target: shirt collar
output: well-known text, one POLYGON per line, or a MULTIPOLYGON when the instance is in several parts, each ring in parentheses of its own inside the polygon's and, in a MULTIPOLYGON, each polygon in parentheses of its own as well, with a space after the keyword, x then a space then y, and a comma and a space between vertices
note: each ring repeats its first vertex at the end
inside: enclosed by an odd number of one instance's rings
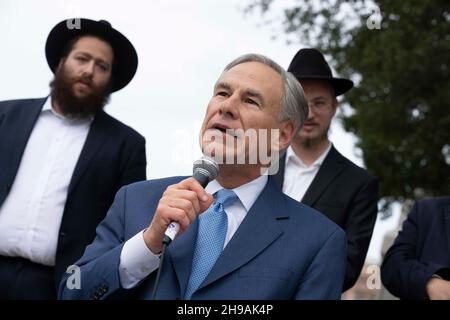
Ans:
POLYGON ((42 111, 46 111, 49 110, 53 112, 54 112, 52 108, 52 101, 51 96, 48 96, 43 106, 42 111))
MULTIPOLYGON (((268 175, 263 175, 247 183, 236 188, 232 189, 235 193, 245 208, 247 212, 248 212, 264 188, 268 180, 268 175)), ((222 189, 224 189, 217 180, 213 180, 207 185, 205 189, 208 193, 213 194, 222 189)))
POLYGON ((321 154, 319 158, 318 158, 309 166, 308 166, 297 156, 292 148, 292 146, 289 146, 286 152, 286 163, 291 162, 295 164, 304 168, 313 167, 320 167, 331 149, 333 143, 329 143, 329 145, 325 151, 321 154))

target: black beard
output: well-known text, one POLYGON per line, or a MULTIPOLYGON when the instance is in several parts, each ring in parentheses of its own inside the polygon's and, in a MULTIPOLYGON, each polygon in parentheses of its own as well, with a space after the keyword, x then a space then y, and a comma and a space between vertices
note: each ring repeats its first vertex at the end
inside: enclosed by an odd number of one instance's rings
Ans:
POLYGON ((91 87, 92 91, 90 94, 82 98, 77 97, 73 92, 73 87, 79 79, 72 79, 67 75, 63 63, 62 66, 56 70, 54 79, 50 82, 51 92, 51 97, 57 104, 63 115, 75 119, 84 119, 91 116, 94 116, 103 109, 105 105, 109 102, 110 96, 110 86, 109 84, 101 88, 97 87, 91 87))

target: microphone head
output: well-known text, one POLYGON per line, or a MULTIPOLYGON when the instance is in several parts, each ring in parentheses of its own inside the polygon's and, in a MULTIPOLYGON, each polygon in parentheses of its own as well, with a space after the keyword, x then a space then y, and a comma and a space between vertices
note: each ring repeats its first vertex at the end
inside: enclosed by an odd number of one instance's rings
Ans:
POLYGON ((204 181, 200 182, 203 186, 203 187, 211 181, 215 179, 219 172, 219 167, 217 163, 214 159, 211 158, 206 156, 202 156, 202 157, 194 162, 193 167, 193 175, 198 181, 197 177, 202 176, 203 176, 204 181), (205 185, 202 184, 205 183, 205 185))

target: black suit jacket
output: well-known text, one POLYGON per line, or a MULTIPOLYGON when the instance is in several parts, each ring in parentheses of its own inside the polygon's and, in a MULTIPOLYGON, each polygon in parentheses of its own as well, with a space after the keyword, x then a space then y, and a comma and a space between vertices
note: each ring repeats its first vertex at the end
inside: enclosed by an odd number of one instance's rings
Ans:
MULTIPOLYGON (((68 266, 75 262, 83 254, 85 247, 93 241, 96 227, 103 219, 114 199, 115 194, 121 186, 146 179, 145 139, 135 131, 102 111, 95 116, 71 179, 59 234, 56 257, 55 278, 57 284, 68 266)), ((15 100, 0 102, 0 208, 8 195, 16 175, 28 140, 46 99, 15 100)))
POLYGON ((423 299, 427 297, 426 290, 426 285, 434 273, 450 281, 450 196, 418 201, 414 205, 394 243, 386 254, 381 270, 382 282, 392 294, 403 299, 423 299))
MULTIPOLYGON (((343 290, 347 290, 354 285, 360 274, 367 252, 377 215, 378 189, 378 183, 376 178, 372 176, 365 170, 359 167, 343 156, 332 146, 318 172, 305 194, 301 202, 319 211, 340 226, 346 233, 348 241, 348 254, 346 275, 343 290)), ((278 186, 282 188, 284 180, 284 174, 286 155, 280 158, 279 170, 275 177, 278 186)))

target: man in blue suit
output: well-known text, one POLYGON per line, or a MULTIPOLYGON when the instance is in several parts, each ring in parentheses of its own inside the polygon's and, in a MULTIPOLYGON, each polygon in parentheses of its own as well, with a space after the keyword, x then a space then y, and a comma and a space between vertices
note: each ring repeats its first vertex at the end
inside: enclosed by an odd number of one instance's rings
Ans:
POLYGON ((134 130, 108 115, 102 110, 110 94, 126 86, 135 74, 137 66, 137 54, 131 43, 107 22, 78 19, 59 22, 48 35, 46 46, 47 61, 55 76, 51 84, 51 94, 47 98, 8 101, 0 102, 0 299, 56 299, 58 285, 68 266, 81 257, 86 246, 94 239, 96 226, 102 221, 120 186, 146 179, 145 139, 134 130))
POLYGON ((394 295, 402 299, 429 299, 450 300, 450 196, 417 201, 403 224, 403 228, 400 232, 391 248, 387 252, 381 268, 382 281, 386 288, 394 295))
POLYGON ((227 66, 215 85, 213 95, 209 103, 201 130, 201 145, 203 153, 214 157, 219 163, 219 174, 205 189, 193 178, 175 177, 132 184, 121 189, 105 219, 98 227, 96 238, 76 265, 74 274, 63 279, 60 286, 60 299, 103 299, 108 297, 150 299, 155 282, 164 233, 172 220, 180 224, 180 232, 165 252, 156 299, 340 299, 346 264, 346 241, 344 232, 334 223, 314 210, 284 195, 266 173, 267 168, 261 156, 261 149, 267 147, 267 154, 273 155, 287 148, 292 138, 307 117, 308 107, 301 87, 295 78, 270 59, 260 55, 249 54, 236 59, 227 66), (249 134, 253 129, 256 135, 249 134))

